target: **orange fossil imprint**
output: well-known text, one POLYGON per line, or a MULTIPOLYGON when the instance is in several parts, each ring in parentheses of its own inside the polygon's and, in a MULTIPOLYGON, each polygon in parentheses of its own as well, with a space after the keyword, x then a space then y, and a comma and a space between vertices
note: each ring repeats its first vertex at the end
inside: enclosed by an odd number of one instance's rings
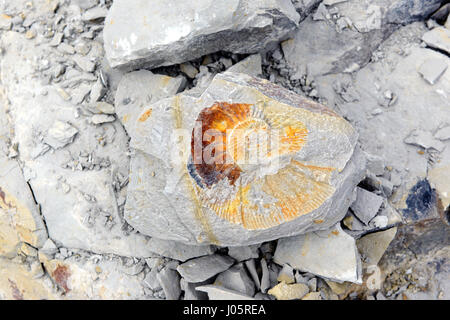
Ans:
POLYGON ((193 130, 191 140, 191 158, 188 164, 188 170, 193 180, 202 205, 232 223, 239 224, 248 229, 257 229, 268 228, 292 220, 317 208, 334 192, 334 188, 326 181, 334 168, 324 168, 306 165, 292 159, 286 161, 275 170, 266 169, 271 163, 299 152, 307 141, 308 130, 295 114, 276 113, 260 105, 241 103, 216 102, 210 107, 202 110, 197 119, 198 127, 193 130), (258 163, 249 163, 248 154, 253 149, 257 151, 258 163), (251 139, 251 135, 270 139, 251 139), (322 177, 318 181, 315 177, 322 177))

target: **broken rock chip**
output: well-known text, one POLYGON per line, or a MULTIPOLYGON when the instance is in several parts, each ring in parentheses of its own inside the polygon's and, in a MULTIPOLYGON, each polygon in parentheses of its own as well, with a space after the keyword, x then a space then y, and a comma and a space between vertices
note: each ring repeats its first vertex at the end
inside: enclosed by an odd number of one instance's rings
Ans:
POLYGON ((224 256, 216 254, 206 256, 193 259, 181 264, 177 268, 177 270, 184 279, 189 282, 195 283, 204 281, 228 269, 233 264, 234 260, 228 256, 224 256))
POLYGON ((357 197, 355 202, 350 207, 355 214, 360 220, 366 224, 368 224, 371 219, 377 214, 380 208, 383 201, 383 198, 373 193, 359 187, 357 187, 357 197))
POLYGON ((73 142, 75 135, 79 132, 76 128, 69 124, 69 123, 57 120, 53 125, 48 131, 47 136, 44 138, 44 142, 50 146, 55 149, 60 149, 73 142))
POLYGON ((248 296, 254 296, 255 292, 255 285, 249 276, 242 263, 237 265, 236 265, 218 275, 216 279, 214 284, 232 290, 239 292, 248 296))
POLYGON ((129 117, 137 121, 128 124, 131 138, 130 146, 136 150, 131 161, 130 178, 124 215, 129 224, 146 235, 193 244, 210 243, 226 246, 242 246, 321 229, 327 229, 343 218, 354 196, 353 190, 364 174, 365 158, 356 145, 357 133, 348 122, 326 107, 273 84, 266 80, 242 74, 225 73, 217 75, 200 98, 182 95, 160 100, 129 117), (223 138, 220 144, 201 140, 202 133, 214 132, 223 138), (256 133, 264 139, 245 150, 244 142, 256 133), (259 158, 250 160, 245 155, 259 147, 259 158), (271 149, 262 150, 269 144, 271 149))
POLYGON ((383 231, 371 233, 357 240, 357 246, 362 256, 363 265, 366 266, 374 265, 376 266, 391 242, 394 238, 397 231, 397 227, 396 227, 383 231))
POLYGON ((282 265, 287 263, 294 268, 305 272, 309 272, 316 275, 339 282, 343 281, 356 282, 360 282, 360 260, 354 238, 343 231, 338 223, 334 228, 326 231, 316 232, 306 234, 293 237, 280 239, 277 246, 274 257, 275 262, 282 265))
POLYGON ((218 286, 214 285, 207 285, 203 286, 200 286, 195 289, 199 291, 205 292, 208 294, 209 300, 255 300, 254 298, 250 297, 238 292, 218 286))
POLYGON ((104 37, 106 55, 112 67, 118 67, 137 68, 143 66, 151 68, 176 64, 195 59, 204 55, 222 50, 237 53, 254 53, 287 38, 290 32, 296 28, 300 17, 289 0, 239 0, 221 1, 205 0, 189 2, 171 0, 167 1, 160 0, 149 2, 145 0, 132 1, 118 0, 113 3, 105 22, 104 37))
POLYGON ((289 300, 300 299, 304 297, 309 291, 309 289, 307 285, 302 283, 291 284, 287 284, 284 282, 280 282, 280 283, 268 291, 269 294, 275 296, 277 300, 289 300))
POLYGON ((442 50, 448 53, 450 53, 450 30, 444 27, 437 27, 423 35, 422 40, 430 47, 442 50))

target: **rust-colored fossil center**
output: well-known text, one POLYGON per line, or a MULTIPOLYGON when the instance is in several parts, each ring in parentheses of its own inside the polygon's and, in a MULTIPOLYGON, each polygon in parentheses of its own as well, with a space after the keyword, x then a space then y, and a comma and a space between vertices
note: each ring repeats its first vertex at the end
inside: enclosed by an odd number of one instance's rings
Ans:
POLYGON ((189 171, 200 187, 209 187, 226 178, 232 186, 243 172, 258 167, 259 161, 269 161, 278 155, 296 152, 300 150, 305 141, 307 132, 305 126, 294 123, 284 123, 280 126, 278 119, 274 118, 274 124, 269 124, 270 120, 265 116, 262 108, 251 104, 237 103, 216 102, 213 106, 203 109, 200 113, 192 133, 191 144, 191 157, 192 161, 189 165, 189 171), (273 131, 277 132, 276 142, 273 138, 273 131))

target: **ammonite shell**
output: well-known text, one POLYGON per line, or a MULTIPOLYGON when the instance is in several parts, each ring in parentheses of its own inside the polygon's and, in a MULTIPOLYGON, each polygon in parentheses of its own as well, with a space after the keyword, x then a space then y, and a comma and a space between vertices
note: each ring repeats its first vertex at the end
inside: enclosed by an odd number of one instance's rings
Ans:
POLYGON ((354 188, 364 174, 362 156, 355 148, 358 135, 349 123, 330 109, 262 79, 229 72, 217 75, 206 90, 200 97, 182 94, 145 106, 130 119, 136 119, 130 131, 131 141, 130 145, 135 151, 131 157, 130 176, 124 215, 127 222, 140 232, 151 236, 193 244, 246 245, 311 231, 328 228, 343 218, 352 200, 354 188))
POLYGON ((215 102, 211 107, 202 110, 196 120, 201 124, 201 134, 196 137, 193 130, 191 142, 190 176, 196 181, 196 190, 203 205, 211 209, 220 217, 230 222, 241 225, 248 229, 265 229, 292 220, 317 208, 334 192, 334 188, 325 182, 318 181, 312 177, 322 176, 326 181, 334 168, 309 166, 293 160, 275 173, 264 174, 260 167, 299 151, 307 139, 308 131, 306 127, 295 115, 295 109, 289 114, 273 114, 265 112, 264 106, 240 103, 215 102), (247 138, 258 131, 269 132, 276 132, 278 141, 274 145, 263 148, 264 154, 258 155, 267 160, 255 164, 259 166, 247 166, 246 151, 247 138), (215 144, 213 149, 215 161, 209 164, 203 159, 194 164, 191 160, 195 158, 194 145, 200 145, 203 152, 216 142, 207 135, 211 131, 215 132, 214 138, 220 137, 219 144, 215 144), (226 163, 227 156, 231 159, 230 163, 226 163), (227 150, 231 146, 232 151, 227 150))

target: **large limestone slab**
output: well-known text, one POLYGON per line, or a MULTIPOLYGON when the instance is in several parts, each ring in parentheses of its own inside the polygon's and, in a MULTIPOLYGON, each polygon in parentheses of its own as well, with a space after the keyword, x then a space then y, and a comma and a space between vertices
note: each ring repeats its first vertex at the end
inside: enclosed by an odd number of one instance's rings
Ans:
MULTIPOLYGON (((127 153, 128 138, 124 129, 118 121, 101 125, 95 125, 90 122, 91 114, 82 111, 61 96, 61 87, 54 83, 47 84, 35 76, 43 56, 50 60, 57 60, 60 56, 44 46, 37 46, 21 34, 14 32, 2 33, 1 45, 8 48, 1 60, 1 76, 6 96, 10 103, 9 110, 13 132, 12 142, 18 145, 19 158, 23 164, 25 179, 30 185, 44 217, 50 238, 68 248, 77 248, 99 253, 113 253, 126 256, 148 257, 152 254, 147 245, 149 238, 136 233, 125 233, 127 226, 119 209, 121 195, 113 189, 119 179, 119 184, 124 185, 128 174, 129 164, 127 153), (45 140, 59 122, 69 124, 78 131, 73 137, 55 136, 63 139, 65 146, 55 145, 53 149, 45 140)), ((72 91, 67 87, 67 95, 72 91)), ((22 185, 26 186, 25 180, 22 185)))
POLYGON ((131 1, 119 0, 114 2, 105 21, 104 38, 106 55, 112 67, 120 67, 135 68, 142 66, 152 68, 180 63, 194 59, 206 54, 222 50, 238 53, 255 53, 288 37, 289 33, 295 29, 300 18, 292 4, 289 0, 235 0, 221 1, 205 0, 190 2, 172 0, 166 1, 153 1, 139 0, 131 1))
MULTIPOLYGON (((242 74, 226 73, 217 75, 200 99, 182 95, 158 101, 141 112, 137 118, 130 144, 135 150, 131 163, 130 180, 125 209, 125 218, 134 228, 147 235, 194 244, 213 243, 225 246, 235 246, 251 244, 320 229, 326 229, 342 219, 354 197, 353 190, 364 174, 365 158, 356 147, 357 133, 345 120, 331 110, 262 79, 242 74), (192 149, 191 139, 197 117, 213 113, 220 118, 222 112, 234 119, 228 123, 229 128, 244 128, 250 124, 282 133, 273 142, 273 154, 260 150, 263 155, 252 164, 233 151, 235 173, 219 165, 216 169, 208 166, 205 159, 212 146, 205 145, 198 147, 204 158, 196 164, 192 162, 196 141, 192 149), (238 178, 235 172, 242 172, 238 178)), ((230 136, 228 141, 238 141, 238 146, 243 146, 239 136, 230 136)), ((204 120, 205 127, 211 124, 204 120)))

